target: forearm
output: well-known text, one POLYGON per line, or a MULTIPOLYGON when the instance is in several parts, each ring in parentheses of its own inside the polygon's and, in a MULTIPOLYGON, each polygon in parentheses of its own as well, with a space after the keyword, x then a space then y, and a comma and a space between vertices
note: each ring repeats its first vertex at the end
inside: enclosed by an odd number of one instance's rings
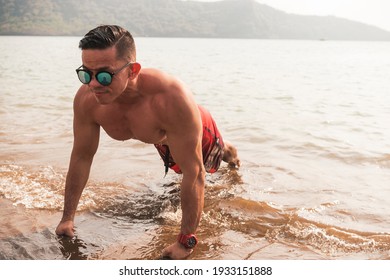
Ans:
POLYGON ((200 221, 204 205, 204 189, 205 185, 204 170, 203 170, 198 173, 198 175, 194 177, 196 178, 184 175, 181 187, 181 201, 182 215, 181 232, 185 234, 191 233, 195 233, 200 221))
POLYGON ((73 221, 80 198, 84 188, 87 182, 89 175, 92 159, 87 160, 85 159, 80 159, 76 161, 71 161, 68 172, 65 185, 64 208, 63 214, 62 221, 66 221, 70 220, 73 221))

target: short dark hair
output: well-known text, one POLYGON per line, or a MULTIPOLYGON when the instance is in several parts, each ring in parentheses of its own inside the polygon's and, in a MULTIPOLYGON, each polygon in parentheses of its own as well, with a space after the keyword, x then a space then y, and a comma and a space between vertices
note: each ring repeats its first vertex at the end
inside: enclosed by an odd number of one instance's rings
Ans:
POLYGON ((128 59, 134 62, 136 61, 136 49, 134 40, 130 32, 123 28, 119 26, 115 25, 101 25, 89 31, 79 43, 79 48, 83 50, 90 49, 104 49, 116 46, 117 54, 117 59, 128 59))

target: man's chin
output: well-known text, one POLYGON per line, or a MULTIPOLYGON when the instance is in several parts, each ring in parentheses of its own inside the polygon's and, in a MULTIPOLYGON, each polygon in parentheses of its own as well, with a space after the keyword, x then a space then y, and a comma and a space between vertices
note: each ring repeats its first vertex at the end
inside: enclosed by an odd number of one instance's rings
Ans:
POLYGON ((107 94, 95 94, 95 98, 99 104, 104 105, 110 104, 112 101, 107 94))

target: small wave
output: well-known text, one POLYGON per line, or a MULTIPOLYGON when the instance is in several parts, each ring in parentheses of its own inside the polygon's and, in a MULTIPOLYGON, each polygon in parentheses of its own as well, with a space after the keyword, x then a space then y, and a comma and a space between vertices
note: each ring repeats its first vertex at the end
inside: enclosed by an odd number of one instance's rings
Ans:
MULTIPOLYGON (((23 166, 12 164, 2 164, 0 167, 0 196, 12 201, 14 205, 22 205, 28 209, 62 210, 63 206, 65 183, 65 175, 61 172, 56 171, 52 166, 23 166)), ((89 182, 88 186, 85 189, 79 203, 78 210, 85 210, 103 207, 103 202, 106 197, 122 197, 126 196, 129 190, 126 186, 118 183, 89 182)))
MULTIPOLYGON (((215 202, 205 206, 205 214, 203 234, 207 236, 213 236, 224 232, 233 230, 242 234, 247 235, 254 239, 265 238, 270 243, 286 243, 302 247, 306 247, 328 257, 344 257, 348 254, 364 253, 366 255, 370 253, 383 253, 388 254, 390 251, 390 233, 384 233, 362 232, 335 226, 304 218, 300 214, 302 209, 289 209, 285 210, 277 208, 276 206, 268 203, 249 200, 235 196, 215 202)), ((336 202, 327 204, 321 207, 332 207, 336 202)))
POLYGON ((325 141, 323 145, 312 142, 308 142, 298 143, 294 145, 290 144, 291 145, 279 144, 274 146, 283 151, 298 155, 298 156, 310 154, 321 157, 334 160, 348 164, 357 165, 376 165, 382 168, 390 168, 390 154, 372 153, 367 152, 363 153, 353 149, 353 148, 339 142, 337 146, 333 144, 338 142, 337 140, 329 138, 323 138, 317 137, 318 140, 323 140, 325 141), (329 146, 329 142, 334 142, 330 148, 329 146))
POLYGON ((376 165, 382 168, 390 168, 390 155, 388 154, 379 154, 367 155, 357 152, 352 151, 348 152, 344 151, 343 154, 338 153, 334 152, 327 152, 324 156, 331 159, 335 159, 348 164, 367 165, 365 164, 372 165, 376 165))
MULTIPOLYGON (((147 187, 141 190, 136 191, 130 187, 116 182, 96 182, 90 181, 84 190, 78 205, 78 211, 90 210, 100 217, 113 218, 124 221, 168 220, 177 220, 181 217, 180 208, 179 186, 176 182, 162 186, 164 191, 156 192, 147 187)), ((0 196, 10 201, 15 205, 21 205, 28 209, 57 210, 62 210, 63 206, 65 182, 65 175, 50 166, 32 167, 34 166, 22 166, 14 164, 2 164, 0 167, 0 196)))
POLYGON ((269 233, 268 237, 273 239, 281 239, 296 243, 303 244, 314 249, 319 251, 324 254, 336 257, 341 254, 350 253, 362 253, 389 252, 390 248, 390 234, 384 233, 379 233, 361 232, 319 223, 304 219, 296 215, 292 215, 288 223, 284 226, 276 231, 269 233))
POLYGON ((131 193, 129 192, 114 196, 110 195, 102 195, 100 199, 98 198, 94 200, 96 204, 93 210, 95 214, 108 218, 114 218, 128 223, 147 221, 153 221, 158 222, 163 220, 166 222, 170 220, 177 222, 180 221, 180 197, 178 194, 179 190, 175 183, 171 185, 165 185, 166 191, 162 194, 158 194, 151 191, 144 193, 131 193))
POLYGON ((0 196, 10 200, 16 205, 23 204, 26 208, 45 209, 58 209, 62 207, 63 195, 64 176, 60 173, 56 172, 51 166, 41 167, 37 170, 33 170, 25 167, 11 164, 1 164, 0 169, 1 173, 0 178, 0 196))

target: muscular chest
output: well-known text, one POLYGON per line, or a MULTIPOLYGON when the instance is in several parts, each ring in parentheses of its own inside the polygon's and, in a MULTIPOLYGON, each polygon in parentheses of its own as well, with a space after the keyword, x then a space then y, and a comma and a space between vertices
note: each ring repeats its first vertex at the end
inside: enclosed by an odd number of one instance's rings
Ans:
POLYGON ((112 108, 106 109, 107 110, 103 110, 97 114, 97 121, 100 125, 111 138, 122 141, 132 139, 136 139, 146 143, 154 144, 163 142, 166 137, 165 131, 161 129, 158 121, 152 113, 147 110, 140 110, 128 108, 112 108))

